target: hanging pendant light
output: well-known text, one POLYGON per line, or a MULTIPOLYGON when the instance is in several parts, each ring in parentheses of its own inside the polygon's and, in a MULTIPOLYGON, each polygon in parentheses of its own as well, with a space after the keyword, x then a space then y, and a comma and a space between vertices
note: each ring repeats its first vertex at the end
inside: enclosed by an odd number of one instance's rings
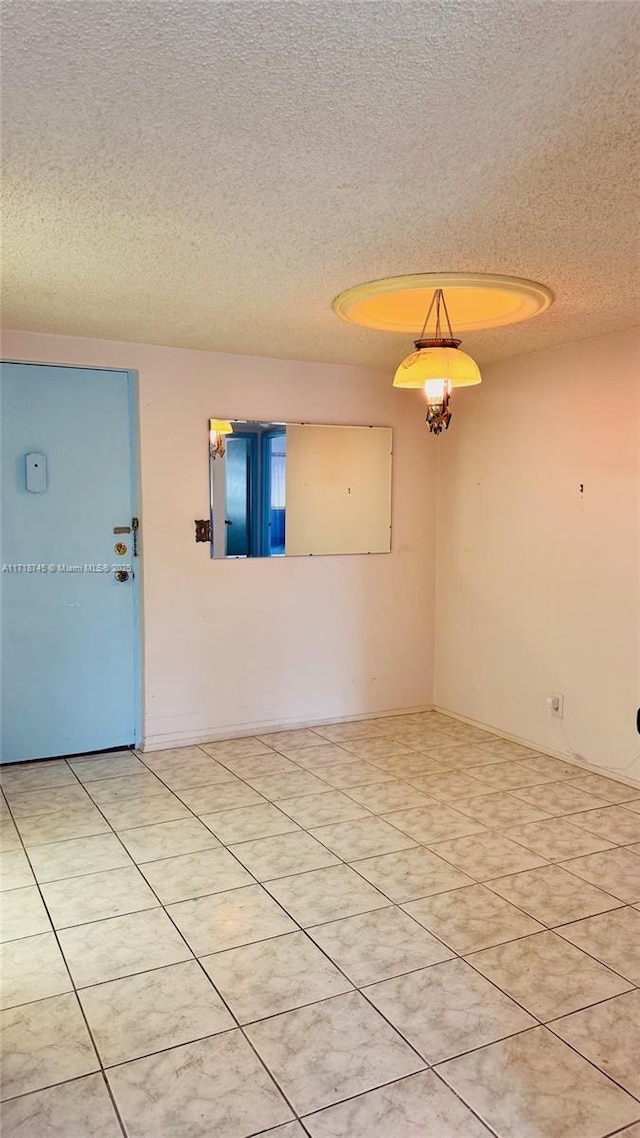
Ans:
POLYGON ((439 288, 434 291, 420 336, 415 342, 415 350, 402 361, 395 374, 393 386, 405 388, 424 388, 427 401, 427 412, 426 419, 430 432, 437 435, 448 428, 452 415, 450 404, 451 391, 453 387, 481 384, 481 375, 477 364, 470 356, 459 350, 460 340, 454 338, 443 290, 439 288), (427 335, 427 328, 434 308, 435 329, 432 336, 427 335), (448 335, 443 335, 442 315, 446 322, 448 335))

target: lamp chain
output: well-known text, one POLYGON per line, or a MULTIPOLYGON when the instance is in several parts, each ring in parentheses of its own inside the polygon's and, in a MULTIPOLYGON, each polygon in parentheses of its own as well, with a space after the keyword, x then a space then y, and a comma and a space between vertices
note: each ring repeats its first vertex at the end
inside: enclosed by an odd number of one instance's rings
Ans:
POLYGON ((434 291, 425 319, 420 335, 420 339, 424 339, 431 314, 435 304, 436 313, 435 339, 442 339, 441 314, 441 310, 443 310, 447 325, 450 339, 453 339, 453 332, 446 303, 443 290, 439 288, 434 291))

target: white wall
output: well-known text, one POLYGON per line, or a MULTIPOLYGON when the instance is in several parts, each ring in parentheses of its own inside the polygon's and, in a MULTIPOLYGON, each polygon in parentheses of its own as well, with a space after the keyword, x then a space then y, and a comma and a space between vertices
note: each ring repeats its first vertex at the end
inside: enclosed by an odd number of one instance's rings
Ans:
POLYGON ((619 773, 640 777, 640 738, 635 729, 635 713, 640 704, 639 471, 640 334, 629 332, 565 345, 486 367, 482 386, 454 393, 454 418, 448 434, 440 440, 439 477, 435 702, 438 706, 554 751, 575 755, 619 773), (565 719, 550 719, 544 703, 549 692, 565 693, 565 719))
POLYGON ((145 660, 144 694, 146 746, 158 746, 219 736, 266 725, 303 722, 432 705, 434 535, 435 531, 435 451, 425 431, 419 396, 392 389, 389 372, 8 331, 3 335, 2 354, 7 359, 136 369, 139 376, 145 660), (208 516, 208 417, 213 416, 391 426, 394 431, 393 538, 391 555, 210 561, 208 545, 195 545, 193 519, 208 516))

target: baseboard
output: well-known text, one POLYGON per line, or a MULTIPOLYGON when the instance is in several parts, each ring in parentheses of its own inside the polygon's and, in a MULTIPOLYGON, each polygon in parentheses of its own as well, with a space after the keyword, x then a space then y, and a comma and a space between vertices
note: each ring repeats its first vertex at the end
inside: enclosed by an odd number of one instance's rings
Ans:
POLYGON ((567 751, 555 750, 530 739, 509 733, 500 728, 482 721, 475 720, 436 704, 433 709, 441 714, 458 721, 492 733, 503 739, 526 746, 540 753, 556 758, 573 765, 583 771, 608 777, 640 789, 640 780, 608 767, 592 763, 567 751))
POLYGON ((138 749, 141 753, 192 746, 236 738, 246 737, 280 731, 303 729, 318 726, 385 718, 398 715, 415 714, 434 710, 433 704, 375 711, 358 715, 347 715, 339 717, 257 721, 249 724, 229 725, 219 728, 210 728, 203 731, 150 734, 145 737, 142 746, 138 749))

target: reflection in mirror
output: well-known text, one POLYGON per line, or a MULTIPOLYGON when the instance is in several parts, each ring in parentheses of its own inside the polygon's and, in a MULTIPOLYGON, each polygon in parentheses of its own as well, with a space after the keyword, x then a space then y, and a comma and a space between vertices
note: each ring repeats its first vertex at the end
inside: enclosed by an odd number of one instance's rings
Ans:
POLYGON ((233 420, 209 419, 210 490, 212 557, 233 558, 390 552, 391 498, 391 429, 233 420))

